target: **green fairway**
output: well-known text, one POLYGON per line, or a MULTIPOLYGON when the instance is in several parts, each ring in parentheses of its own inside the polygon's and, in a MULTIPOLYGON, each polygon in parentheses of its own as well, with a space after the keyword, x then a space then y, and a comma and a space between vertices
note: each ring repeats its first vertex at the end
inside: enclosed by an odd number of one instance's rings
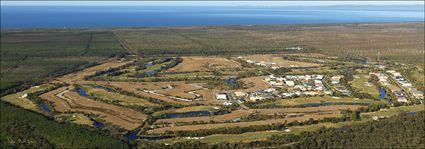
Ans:
POLYGON ((35 86, 34 86, 24 91, 13 94, 8 95, 0 98, 2 99, 2 100, 17 106, 21 107, 35 111, 40 111, 40 108, 32 101, 24 97, 30 93, 33 93, 39 91, 47 90, 54 87, 54 85, 48 84, 43 84, 45 85, 35 86))
POLYGON ((353 80, 354 81, 349 82, 354 88, 360 90, 361 93, 367 93, 373 96, 373 97, 377 97, 379 96, 379 92, 377 88, 374 84, 368 82, 369 77, 366 75, 356 75, 353 80))
POLYGON ((145 99, 138 98, 130 96, 124 95, 118 93, 112 92, 107 91, 103 89, 97 88, 87 85, 83 87, 87 90, 87 92, 90 94, 100 99, 106 101, 104 102, 109 102, 113 103, 115 102, 120 104, 121 105, 135 105, 147 107, 152 107, 159 106, 158 104, 152 103, 148 101, 145 99))

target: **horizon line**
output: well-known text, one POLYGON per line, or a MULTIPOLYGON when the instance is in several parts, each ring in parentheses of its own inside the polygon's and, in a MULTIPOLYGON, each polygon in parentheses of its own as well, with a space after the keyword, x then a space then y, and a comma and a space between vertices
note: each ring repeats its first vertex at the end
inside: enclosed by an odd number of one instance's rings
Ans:
POLYGON ((359 6, 369 5, 370 6, 387 5, 389 6, 394 5, 398 6, 419 5, 419 6, 424 5, 425 1, 1 1, 1 6, 342 6, 346 5, 359 6))

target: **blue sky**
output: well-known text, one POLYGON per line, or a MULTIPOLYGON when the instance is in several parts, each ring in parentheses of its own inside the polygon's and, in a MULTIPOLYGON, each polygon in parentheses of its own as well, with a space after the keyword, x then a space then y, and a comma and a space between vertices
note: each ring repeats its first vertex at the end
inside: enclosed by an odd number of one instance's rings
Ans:
POLYGON ((127 6, 125 5, 133 6, 137 5, 144 6, 319 6, 342 5, 424 5, 424 1, 1 1, 1 5, 21 5, 56 6, 60 5, 63 6, 127 6))

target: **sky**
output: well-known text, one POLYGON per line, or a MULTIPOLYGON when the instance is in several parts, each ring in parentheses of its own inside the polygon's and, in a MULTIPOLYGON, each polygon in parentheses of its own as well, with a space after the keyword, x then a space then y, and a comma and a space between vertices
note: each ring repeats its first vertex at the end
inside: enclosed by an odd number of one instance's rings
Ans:
POLYGON ((24 6, 28 5, 33 6, 321 6, 344 5, 424 5, 424 1, 5 1, 1 0, 1 6, 11 6, 9 5, 18 6, 24 6))

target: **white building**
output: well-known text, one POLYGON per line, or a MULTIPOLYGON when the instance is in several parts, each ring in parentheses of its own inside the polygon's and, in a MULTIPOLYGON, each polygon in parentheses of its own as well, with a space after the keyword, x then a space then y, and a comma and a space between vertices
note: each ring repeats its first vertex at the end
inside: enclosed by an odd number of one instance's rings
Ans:
POLYGON ((227 101, 223 103, 223 105, 228 106, 232 105, 233 103, 229 101, 227 101))
POLYGON ((235 96, 238 97, 242 97, 246 95, 244 92, 234 92, 235 96))
POLYGON ((219 100, 227 100, 227 95, 224 93, 217 93, 216 95, 216 99, 219 100))
POLYGON ((294 86, 295 85, 294 81, 285 81, 285 84, 288 86, 294 86))

